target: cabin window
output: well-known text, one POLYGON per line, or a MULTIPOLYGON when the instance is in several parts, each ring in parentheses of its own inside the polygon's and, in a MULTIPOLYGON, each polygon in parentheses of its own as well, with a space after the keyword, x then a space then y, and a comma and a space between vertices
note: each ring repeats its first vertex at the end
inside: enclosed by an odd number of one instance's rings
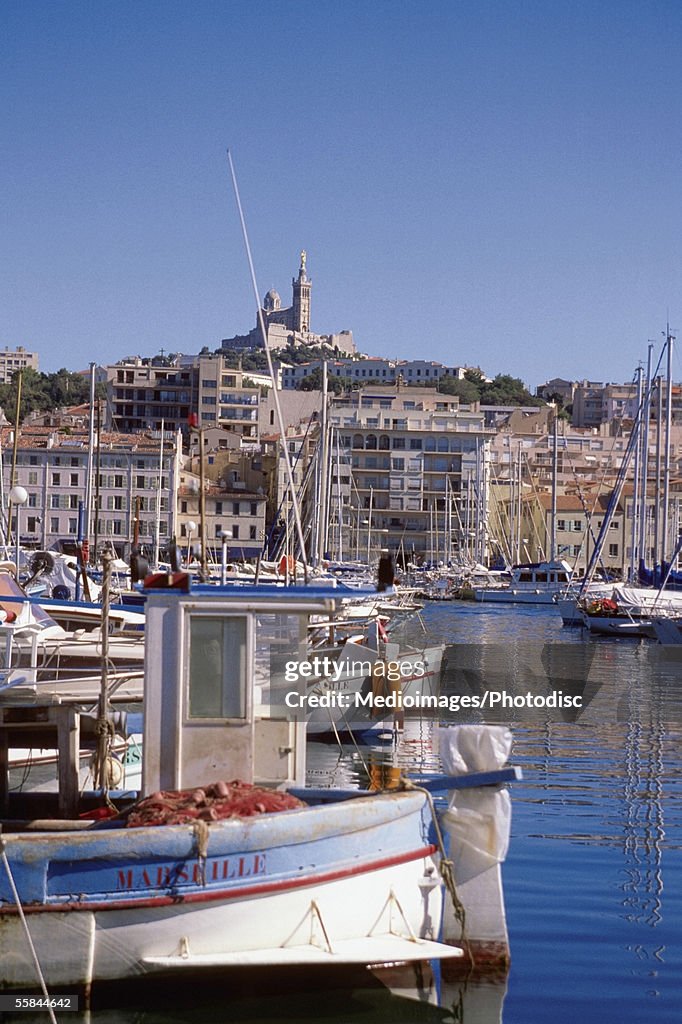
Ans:
POLYGON ((245 617, 219 617, 194 615, 190 617, 189 631, 190 637, 189 718, 229 719, 246 717, 246 657, 247 621, 245 617))
POLYGON ((535 581, 539 583, 547 583, 547 572, 537 572, 536 574, 535 581))
POLYGON ((531 572, 521 572, 519 575, 519 582, 533 582, 533 577, 531 572))

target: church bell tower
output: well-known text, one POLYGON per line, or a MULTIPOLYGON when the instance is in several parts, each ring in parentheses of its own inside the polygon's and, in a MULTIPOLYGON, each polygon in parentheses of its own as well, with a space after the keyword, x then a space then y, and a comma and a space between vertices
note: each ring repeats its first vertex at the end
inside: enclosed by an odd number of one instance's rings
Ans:
POLYGON ((310 326, 311 280, 307 277, 306 268, 307 253, 302 250, 300 258, 299 277, 292 280, 293 292, 293 331, 298 332, 309 332, 310 326))

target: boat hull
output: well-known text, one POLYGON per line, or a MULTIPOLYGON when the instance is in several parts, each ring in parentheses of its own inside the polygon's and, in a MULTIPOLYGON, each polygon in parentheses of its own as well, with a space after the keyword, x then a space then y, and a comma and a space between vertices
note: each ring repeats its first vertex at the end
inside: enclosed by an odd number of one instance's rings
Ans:
POLYGON ((638 619, 627 616, 612 615, 604 616, 583 613, 583 621, 591 634, 612 637, 654 638, 655 633, 650 619, 646 618, 638 619))
POLYGON ((473 592, 475 601, 509 604, 521 604, 550 605, 555 603, 556 596, 560 592, 558 588, 544 590, 539 588, 533 589, 509 588, 476 588, 473 592))
MULTIPOLYGON (((344 962, 342 944, 374 939, 375 956, 366 955, 367 962, 391 958, 381 952, 381 937, 439 939, 443 897, 434 860, 436 849, 429 834, 430 816, 423 793, 402 793, 350 800, 335 804, 206 825, 34 834, 5 834, 6 852, 38 958, 53 990, 57 986, 89 986, 93 983, 167 971, 180 963, 199 965, 282 962, 306 963, 314 956, 333 963, 344 962)), ((21 921, 13 901, 5 871, 0 871, 0 987, 11 990, 37 986, 37 981, 21 921)))

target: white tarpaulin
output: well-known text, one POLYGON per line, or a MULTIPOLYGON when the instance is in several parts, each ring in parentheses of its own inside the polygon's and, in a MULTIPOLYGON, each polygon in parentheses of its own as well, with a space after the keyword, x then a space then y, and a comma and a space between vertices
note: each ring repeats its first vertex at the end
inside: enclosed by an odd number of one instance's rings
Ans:
POLYGON ((503 767, 508 762, 512 743, 512 733, 504 726, 472 724, 441 727, 437 730, 440 759, 447 774, 454 775, 495 770, 503 767))
MULTIPOLYGON (((457 883, 465 882, 505 859, 509 843, 511 820, 511 803, 509 794, 505 789, 486 786, 462 790, 451 790, 449 807, 442 817, 443 828, 450 837, 450 849, 457 883)), ((507 762, 511 751, 512 734, 505 726, 461 725, 438 729, 440 756, 445 772, 452 775, 491 771, 502 768, 507 762)))

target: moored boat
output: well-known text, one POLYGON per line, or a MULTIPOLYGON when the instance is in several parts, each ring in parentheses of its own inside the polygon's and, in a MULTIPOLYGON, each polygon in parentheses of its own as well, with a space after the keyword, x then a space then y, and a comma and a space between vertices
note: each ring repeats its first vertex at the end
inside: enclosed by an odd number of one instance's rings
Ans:
POLYGON ((568 586, 572 575, 571 567, 561 559, 553 561, 521 564, 514 566, 509 583, 503 586, 485 586, 473 588, 474 600, 481 602, 538 604, 553 604, 556 596, 568 586))
MULTIPOLYGON (((61 796, 62 817, 48 794, 38 794, 39 803, 0 786, 4 814, 0 871, 0 988, 19 990, 38 987, 36 968, 26 949, 29 934, 48 985, 89 987, 108 980, 250 965, 297 964, 329 966, 462 957, 464 952, 505 964, 508 954, 499 866, 508 838, 507 802, 491 808, 489 797, 507 797, 499 786, 517 775, 504 767, 511 743, 506 730, 469 732, 462 748, 464 770, 433 780, 406 781, 400 791, 374 793, 305 789, 305 724, 268 715, 256 706, 254 680, 265 672, 273 651, 295 660, 305 641, 306 614, 333 612, 335 598, 326 590, 294 587, 282 594, 258 586, 242 593, 150 590, 147 603, 142 803, 135 808, 126 794, 92 794, 99 808, 83 819, 85 799, 75 784, 80 708, 45 699, 18 710, 5 700, 0 706, 0 743, 14 746, 23 731, 57 733, 53 712, 62 720, 59 775, 68 797, 61 796), (467 805, 481 791, 485 835, 496 825, 495 850, 466 831, 467 812, 453 796, 448 812, 440 817, 430 793, 463 788, 467 805), (119 813, 113 818, 99 817, 113 796, 119 813), (493 754, 481 754, 493 735, 493 754), (243 818, 235 807, 244 796, 243 818)), ((100 707, 101 733, 106 734, 107 703, 100 707)))

